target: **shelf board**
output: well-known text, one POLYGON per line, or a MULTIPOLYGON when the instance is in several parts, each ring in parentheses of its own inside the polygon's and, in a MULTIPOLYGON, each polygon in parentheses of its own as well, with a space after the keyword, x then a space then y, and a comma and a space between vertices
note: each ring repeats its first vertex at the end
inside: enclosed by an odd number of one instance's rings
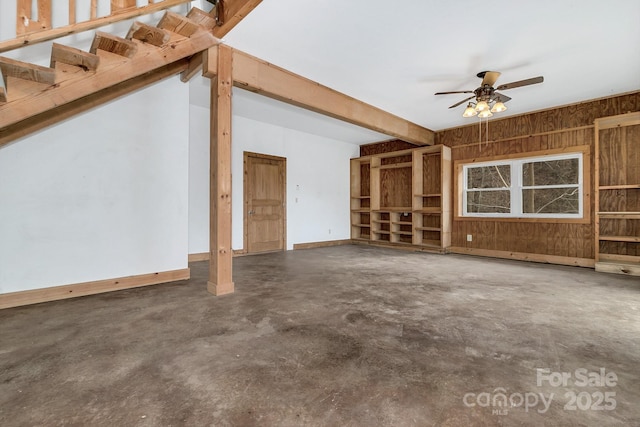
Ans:
POLYGON ((640 184, 636 184, 626 185, 622 184, 624 185, 615 185, 599 186, 599 190, 609 190, 628 189, 640 189, 640 184))
POLYGON ((351 212, 354 213, 369 213, 371 212, 369 208, 361 208, 359 209, 351 209, 351 212))
POLYGON ((603 235, 599 236, 599 241, 610 241, 640 243, 640 236, 606 236, 608 235, 602 236, 603 235))
POLYGON ((441 231, 441 228, 437 227, 415 227, 415 230, 420 231, 441 231))
POLYGON ((358 199, 360 200, 369 199, 372 197, 370 196, 351 196, 352 199, 358 199))
POLYGON ((372 230, 372 234, 383 234, 388 235, 392 233, 390 231, 382 230, 372 230))
POLYGON ((412 225, 412 222, 402 221, 394 221, 396 222, 392 222, 392 224, 405 225, 412 225))
POLYGON ((412 211, 416 213, 427 214, 440 214, 441 212, 441 208, 439 207, 436 207, 432 208, 425 208, 412 211))
POLYGON ((351 226, 365 228, 369 228, 372 226, 369 224, 351 224, 351 226))
POLYGON ((412 236, 413 234, 412 232, 402 231, 393 231, 392 234, 401 235, 412 236))
POLYGON ((412 211, 412 207, 383 207, 379 209, 373 212, 380 213, 403 212, 410 212, 412 211))
POLYGON ((380 164, 379 169, 392 169, 407 168, 411 168, 412 166, 412 162, 404 162, 400 163, 390 164, 381 165, 380 164))
POLYGON ((441 197, 441 193, 432 193, 428 194, 416 194, 413 196, 418 197, 428 198, 435 197, 441 197))
POLYGON ((372 220, 371 222, 375 223, 386 224, 390 224, 390 220, 372 220))
POLYGON ((640 212, 634 212, 628 211, 630 212, 599 212, 598 214, 600 218, 605 218, 626 219, 640 219, 640 212))

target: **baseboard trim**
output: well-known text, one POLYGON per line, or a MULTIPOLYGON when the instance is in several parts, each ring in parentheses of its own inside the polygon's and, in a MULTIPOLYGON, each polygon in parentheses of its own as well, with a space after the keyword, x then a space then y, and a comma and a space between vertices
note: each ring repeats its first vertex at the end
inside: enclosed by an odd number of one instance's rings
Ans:
POLYGON ((188 257, 188 262, 192 262, 207 261, 209 260, 210 256, 209 252, 206 252, 202 253, 197 253, 189 254, 188 257))
POLYGON ((189 279, 190 277, 190 268, 139 275, 96 281, 87 282, 53 287, 8 293, 4 294, 0 294, 0 309, 15 307, 84 296, 151 285, 189 279))
POLYGON ((437 254, 443 254, 447 253, 448 249, 434 246, 428 246, 416 245, 405 243, 398 243, 379 241, 374 241, 363 239, 353 239, 349 242, 354 245, 372 246, 395 249, 400 250, 412 252, 421 252, 437 254))
POLYGON ((506 251, 459 247, 449 247, 447 252, 459 254, 518 260, 561 265, 576 266, 591 268, 595 268, 595 259, 559 256, 543 254, 526 253, 506 251))
POLYGON ((351 244, 351 239, 345 239, 341 240, 323 241, 318 242, 300 243, 292 245, 294 250, 309 249, 325 247, 338 246, 347 245, 351 244))

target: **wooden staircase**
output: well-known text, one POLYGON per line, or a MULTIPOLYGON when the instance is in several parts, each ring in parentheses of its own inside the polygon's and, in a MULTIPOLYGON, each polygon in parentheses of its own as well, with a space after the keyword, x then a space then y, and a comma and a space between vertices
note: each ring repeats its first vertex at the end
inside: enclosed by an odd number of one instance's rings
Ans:
POLYGON ((182 80, 186 81, 200 69, 203 52, 221 42, 212 34, 217 22, 215 17, 197 8, 192 8, 186 16, 167 11, 155 27, 135 21, 124 38, 97 30, 89 52, 55 43, 52 45, 50 67, 44 67, 0 56, 0 146, 27 134, 104 102, 153 83, 168 76, 182 73, 182 80))

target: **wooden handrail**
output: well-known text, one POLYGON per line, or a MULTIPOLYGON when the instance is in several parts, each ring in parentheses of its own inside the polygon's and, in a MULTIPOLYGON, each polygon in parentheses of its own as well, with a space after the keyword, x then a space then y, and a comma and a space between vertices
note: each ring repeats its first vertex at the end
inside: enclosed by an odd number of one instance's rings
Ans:
MULTIPOLYGON (((33 32, 25 34, 13 39, 0 42, 0 53, 26 46, 89 30, 97 28, 102 26, 167 9, 171 7, 192 2, 189 0, 164 0, 160 2, 151 2, 147 5, 133 9, 129 9, 117 10, 115 14, 110 15, 93 19, 79 23, 72 23, 62 27, 33 32)), ((72 15, 70 8, 70 19, 75 20, 75 8, 72 15)))

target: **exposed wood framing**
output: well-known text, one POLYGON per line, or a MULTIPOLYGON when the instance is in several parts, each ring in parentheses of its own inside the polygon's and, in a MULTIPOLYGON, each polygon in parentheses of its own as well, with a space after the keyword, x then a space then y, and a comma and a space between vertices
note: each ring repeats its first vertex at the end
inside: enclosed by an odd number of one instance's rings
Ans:
POLYGON ((187 69, 182 73, 180 78, 183 83, 187 83, 190 79, 196 75, 201 72, 203 60, 203 56, 207 50, 196 54, 189 59, 189 65, 187 69))
POLYGON ((125 38, 129 40, 136 39, 150 44, 156 46, 161 46, 167 43, 170 38, 170 33, 157 27, 155 27, 136 21, 132 25, 125 38))
POLYGON ((34 15, 33 10, 34 0, 17 0, 16 33, 19 35, 30 33, 37 31, 47 30, 51 28, 51 0, 37 0, 36 4, 37 14, 34 15), (37 20, 31 19, 35 16, 37 16, 37 20))
MULTIPOLYGON (((138 46, 138 54, 131 59, 121 58, 113 55, 107 56, 101 56, 101 65, 96 73, 72 72, 58 72, 55 86, 49 88, 45 91, 31 93, 14 100, 9 92, 10 101, 0 105, 0 145, 9 142, 11 137, 15 132, 15 125, 52 110, 59 108, 65 104, 81 99, 133 78, 147 74, 164 67, 168 64, 187 58, 218 43, 217 39, 208 32, 201 31, 188 38, 179 38, 160 48, 148 45, 135 41, 138 46)), ((181 72, 186 68, 186 61, 181 66, 181 72)))
POLYGON ((196 7, 192 7, 190 11, 187 13, 186 17, 190 20, 204 27, 212 30, 216 25, 216 21, 215 17, 204 11, 196 7))
POLYGON ((98 49, 113 53, 125 57, 130 58, 134 56, 137 51, 137 45, 132 41, 128 40, 106 33, 98 31, 96 33, 89 52, 96 55, 98 49))
POLYGON ((262 0, 225 0, 222 15, 218 17, 218 25, 214 30, 214 35, 219 38, 221 38, 225 35, 261 3, 262 0))
POLYGON ((201 29, 199 25, 180 15, 172 12, 167 12, 161 19, 157 26, 158 28, 170 31, 174 33, 179 34, 185 37, 191 37, 195 33, 201 29))
POLYGON ((234 292, 234 286, 232 278, 231 217, 231 124, 232 114, 231 103, 232 81, 232 65, 233 57, 231 47, 222 45, 217 48, 217 74, 211 81, 211 103, 210 168, 210 260, 208 290, 216 296, 234 292))
POLYGON ((59 43, 52 43, 51 61, 50 66, 53 70, 57 62, 79 67, 87 71, 96 71, 99 64, 99 56, 79 49, 58 44, 59 43))
POLYGON ((93 29, 120 21, 133 18, 167 9, 174 6, 191 2, 191 0, 165 0, 159 3, 151 3, 146 6, 125 11, 121 13, 100 18, 96 18, 85 22, 77 23, 70 22, 69 25, 49 30, 26 34, 15 39, 0 42, 0 52, 12 50, 26 45, 30 45, 68 35, 82 32, 93 29))
MULTIPOLYGON (((221 39, 243 19, 248 14, 260 4, 262 0, 227 0, 223 9, 222 17, 218 17, 217 23, 212 30, 214 36, 221 39)), ((194 58, 194 63, 191 69, 199 69, 203 63, 202 58, 194 58)), ((186 74, 181 77, 182 81, 186 82, 197 73, 195 73, 186 74)), ((203 25, 198 19, 205 19, 201 17, 187 15, 189 18, 203 25)), ((214 8, 211 12, 210 16, 215 16, 217 10, 214 8)), ((199 14, 193 11, 197 8, 192 8, 193 15, 199 14)))
MULTIPOLYGON (((255 92, 288 103, 339 119, 353 124, 384 133, 417 145, 432 145, 434 141, 434 132, 351 97, 238 50, 233 48, 234 73, 233 77, 235 86, 255 92)), ((204 75, 210 77, 215 73, 215 56, 209 55, 208 63, 204 63, 204 75)))
POLYGON ((56 76, 55 72, 52 68, 48 68, 3 57, 0 57, 0 70, 4 77, 5 84, 7 84, 7 78, 12 77, 44 84, 54 85, 56 76))
POLYGON ((156 82, 180 73, 186 69, 188 64, 185 58, 152 71, 85 96, 54 109, 48 110, 6 127, 0 129, 0 147, 10 142, 45 128, 59 122, 118 98, 134 92, 156 82))
POLYGON ((111 14, 114 14, 121 13, 129 9, 135 8, 136 6, 136 0, 111 0, 111 14))

